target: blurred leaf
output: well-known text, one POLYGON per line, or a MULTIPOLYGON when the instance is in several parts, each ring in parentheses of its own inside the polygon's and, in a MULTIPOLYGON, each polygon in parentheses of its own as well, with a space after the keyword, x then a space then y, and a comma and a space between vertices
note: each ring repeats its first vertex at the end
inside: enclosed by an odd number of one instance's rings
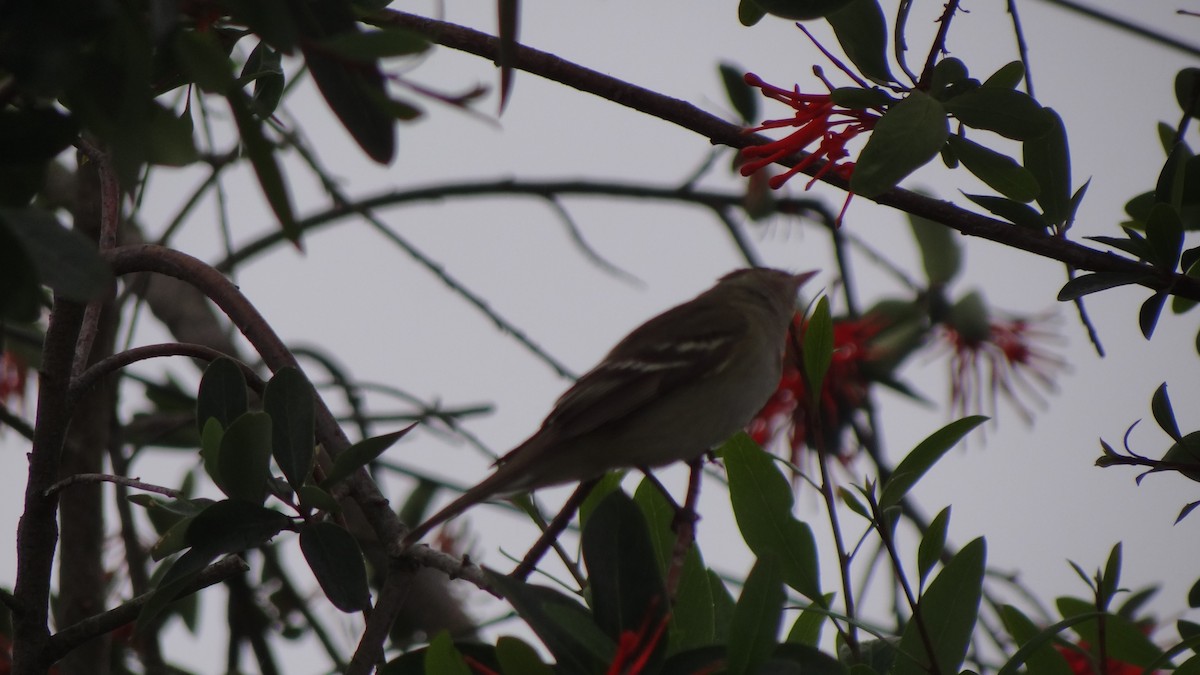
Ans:
POLYGON ((305 559, 326 596, 335 607, 344 612, 355 612, 371 609, 371 600, 362 553, 354 536, 343 527, 328 521, 305 523, 300 529, 299 544, 305 559))
POLYGON ((907 622, 902 634, 896 659, 889 675, 917 675, 932 672, 957 673, 966 655, 979 611, 985 567, 986 543, 981 537, 965 545, 946 565, 921 596, 916 609, 921 618, 907 622), (931 645, 933 653, 926 652, 926 645, 931 645))
POLYGON ((398 440, 416 427, 418 423, 414 423, 398 431, 362 440, 343 451, 334 460, 333 464, 321 486, 326 487, 334 485, 354 472, 372 462, 398 440))
MULTIPOLYGON (((332 513, 336 513, 340 512, 340 506, 334 497, 326 491, 315 485, 307 484, 296 488, 296 493, 301 505, 310 509, 316 509, 332 513)), ((404 521, 407 522, 416 522, 414 521, 404 521)))
POLYGON ((292 367, 285 367, 276 372, 267 384, 263 401, 263 409, 270 417, 272 425, 271 431, 272 455, 289 483, 297 490, 305 484, 311 472, 315 457, 314 393, 311 385, 302 371, 292 367))
POLYGON ((177 117, 173 112, 154 102, 149 108, 144 130, 147 148, 147 160, 154 164, 178 167, 185 166, 198 160, 199 156, 193 138, 193 129, 189 112, 185 111, 183 117, 177 117))
POLYGON ((225 94, 236 85, 232 69, 232 63, 225 48, 220 44, 216 35, 212 32, 190 31, 177 31, 174 44, 175 56, 191 81, 207 93, 225 94))
POLYGON ((918 551, 918 572, 920 583, 922 587, 946 549, 946 538, 951 509, 948 505, 932 520, 921 539, 918 551))
POLYGON ((951 114, 968 127, 995 132, 1010 139, 1026 141, 1040 137, 1053 129, 1053 121, 1038 102, 1023 92, 1007 88, 987 86, 975 88, 944 101, 945 110, 951 114))
POLYGON ((5 150, 0 156, 0 206, 24 207, 43 187, 49 163, 72 143, 78 132, 76 121, 52 107, 29 107, 17 108, 0 109, 0 146, 5 150))
POLYGON ((1180 441, 1182 437, 1175 416, 1167 391, 1167 384, 1164 382, 1158 387, 1153 395, 1151 404, 1153 416, 1162 430, 1176 442, 1180 441))
POLYGON ((966 197, 998 217, 1019 226, 1038 231, 1044 231, 1049 227, 1049 223, 1041 213, 1026 204, 1014 201, 1004 197, 968 194, 964 193, 966 197))
POLYGON ((957 276, 961 268, 962 254, 957 232, 946 226, 912 214, 908 214, 909 225, 919 249, 927 281, 932 285, 946 285, 957 276))
POLYGON ((1058 301, 1070 301, 1089 294, 1108 289, 1125 285, 1136 284, 1154 279, 1151 274, 1138 272, 1101 272, 1097 273, 1087 274, 1069 280, 1058 293, 1057 297, 1058 301))
POLYGON ((1117 542, 1111 550, 1103 573, 1100 578, 1099 593, 1103 606, 1107 610, 1111 601, 1120 588, 1120 578, 1122 554, 1121 542, 1117 542))
POLYGON ((776 646, 767 662, 757 673, 764 675, 772 674, 781 675, 846 675, 847 669, 835 658, 812 646, 798 643, 783 643, 776 646))
POLYGON ((488 577, 493 588, 502 595, 539 638, 556 660, 559 668, 572 672, 596 672, 611 660, 616 646, 592 620, 590 612, 573 599, 551 588, 530 584, 498 574, 489 573, 488 577))
POLYGON ((881 511, 898 505, 907 493, 942 456, 953 447, 968 433, 987 420, 985 416, 973 415, 951 422, 922 441, 900 462, 889 479, 883 485, 879 506, 881 511))
MULTIPOLYGON (((637 632, 641 626, 651 631, 666 621, 669 610, 665 585, 660 575, 642 513, 630 498, 619 490, 607 496, 595 510, 582 534, 581 548, 588 575, 592 609, 596 624, 616 643, 625 631, 637 632)), ((663 640, 656 647, 649 661, 651 671, 660 663, 665 653, 666 644, 663 640)))
POLYGON ((419 33, 398 28, 360 32, 353 31, 340 33, 324 40, 321 44, 324 48, 348 60, 371 63, 378 59, 419 54, 429 49, 429 41, 419 33))
MULTIPOLYGON (((97 252, 95 243, 77 231, 64 228, 53 215, 39 208, 0 208, 0 232, 5 230, 19 242, 19 247, 33 267, 39 281, 67 299, 84 303, 101 296, 111 288, 112 276, 108 266, 97 252)), ((25 269, 13 275, 28 281, 28 268, 16 261, 17 266, 25 269)))
POLYGON ((745 83, 743 70, 732 63, 722 62, 718 69, 727 97, 743 123, 750 124, 758 121, 759 109, 759 99, 756 89, 745 83))
POLYGON ((957 157, 969 171, 993 189, 1012 200, 1025 203, 1032 200, 1039 194, 1039 184, 1031 173, 1011 158, 957 135, 951 135, 948 140, 957 157))
POLYGON ((1182 112, 1196 118, 1200 118, 1200 68, 1190 67, 1181 70, 1177 73, 1174 85, 1176 99, 1182 112))
POLYGON ((233 88, 226 97, 237 126, 244 150, 251 162, 263 193, 276 217, 285 236, 295 244, 299 243, 301 233, 295 219, 288 187, 275 155, 275 149, 263 134, 260 120, 251 113, 249 103, 241 89, 233 88))
POLYGON ((1069 152, 1065 128, 1058 114, 1049 108, 1044 108, 1042 115, 1048 126, 1048 132, 1028 138, 1023 143, 1024 165, 1035 177, 1040 187, 1037 200, 1042 209, 1046 219, 1052 226, 1059 226, 1065 222, 1070 212, 1071 204, 1071 176, 1069 152))
MULTIPOLYGON (((1027 672, 1042 675, 1072 675, 1073 671, 1061 653, 1054 648, 1051 640, 1045 640, 1039 645, 1030 651, 1024 662, 1029 666, 1027 672)), ((1039 627, 1015 607, 1010 605, 1005 605, 998 611, 1006 629, 1018 645, 1025 646, 1039 634, 1039 627)))
POLYGON ((983 87, 994 87, 1012 89, 1016 88, 1024 78, 1025 74, 1025 69, 1023 63, 1019 60, 1010 62, 999 69, 983 83, 983 87))
POLYGON ((260 41, 251 52, 246 61, 239 77, 239 84, 254 83, 252 102, 254 111, 261 120, 271 116, 276 109, 284 91, 285 81, 280 52, 270 48, 265 41, 260 41))
POLYGON ((949 136, 949 128, 942 104, 920 91, 913 91, 908 96, 891 107, 879 120, 859 156, 851 181, 851 191, 870 199, 896 186, 900 181, 935 157, 949 136))
POLYGON ((249 411, 235 419, 225 431, 221 438, 218 468, 221 478, 220 485, 229 497, 257 504, 263 503, 267 495, 267 482, 270 477, 270 464, 272 437, 272 420, 266 412, 249 411))
POLYGON ((300 42, 301 51, 320 92, 346 129, 370 158, 381 164, 389 164, 395 156, 395 131, 392 117, 381 110, 377 102, 387 99, 383 76, 377 63, 348 62, 337 56, 326 53, 322 46, 327 40, 361 33, 348 0, 312 0, 293 5, 301 35, 307 39, 300 42))
POLYGON ((142 635, 155 626, 155 621, 183 590, 211 562, 215 559, 216 555, 208 552, 193 549, 184 554, 171 563, 167 570, 153 590, 153 595, 142 607, 137 619, 135 633, 142 635))
POLYGON ((552 667, 542 661, 536 649, 527 643, 516 637, 510 636, 500 636, 496 642, 496 655, 501 665, 501 671, 506 675, 514 675, 518 673, 530 675, 555 675, 552 667))
POLYGON ((1195 609, 1200 608, 1200 578, 1190 587, 1187 597, 1189 607, 1195 609))
MULTIPOLYGON (((1104 613, 1104 628, 1105 648, 1109 658, 1142 667, 1148 666, 1161 656, 1162 650, 1147 637, 1136 623, 1112 613, 1104 613)), ((1096 608, 1090 603, 1078 599, 1062 597, 1057 599, 1056 604, 1063 619, 1081 617, 1085 619, 1072 625, 1073 630, 1094 649, 1098 648, 1101 640, 1098 620, 1095 616, 1096 608)))
POLYGON ((843 51, 861 74, 878 83, 886 83, 894 81, 887 59, 887 30, 885 18, 877 0, 852 0, 840 8, 825 15, 835 34, 843 51))
MULTIPOLYGON (((823 626, 828 617, 827 612, 814 605, 802 610, 790 629, 786 639, 788 643, 804 644, 815 647, 819 644, 823 626)), ((833 598, 832 594, 827 594, 821 604, 827 606, 832 602, 833 598)))
POLYGON ((425 672, 441 675, 472 675, 472 670, 467 664, 463 656, 456 648, 447 630, 441 630, 434 636, 424 654, 424 664, 425 672))
POLYGON ((822 18, 848 4, 852 0, 754 0, 754 3, 768 14, 789 20, 800 21, 822 18))
POLYGON ((41 284, 32 261, 26 254, 18 238, 7 228, 4 218, 0 215, 0 321, 34 322, 40 317, 42 306, 42 297, 41 284))
POLYGON ((291 55, 299 40, 299 33, 294 16, 293 3, 288 0, 225 0, 224 4, 236 20, 248 26, 252 32, 259 36, 274 49, 291 55))
POLYGON ((821 391, 825 377, 833 358, 833 324, 827 296, 822 295, 808 318, 804 328, 802 352, 805 378, 810 391, 821 391))
MULTIPOLYGON (((1059 638, 1059 634, 1067 628, 1088 620, 1095 616, 1096 612, 1092 611, 1088 614, 1073 616, 1041 629, 1033 636, 1025 640, 1020 648, 1010 656, 1008 660, 1001 669, 997 671, 997 675, 1015 675, 1026 662, 1034 663, 1036 657, 1044 654, 1053 642, 1059 638)), ((1042 674, 1041 670, 1028 670, 1027 672, 1042 674)), ((1046 671, 1048 675, 1055 672, 1051 669, 1046 671)), ((1036 661, 1042 663, 1049 659, 1036 661)))
POLYGON ((215 418, 222 428, 226 429, 248 409, 248 400, 246 380, 239 366, 230 358, 220 358, 213 361, 206 367, 199 386, 196 406, 196 416, 198 427, 203 436, 208 418, 215 418))
POLYGON ((819 584, 818 561, 815 540, 809 526, 792 515, 793 495, 787 480, 764 451, 742 432, 727 441, 720 450, 728 474, 730 500, 738 526, 747 545, 760 558, 773 554, 782 566, 784 580, 788 585, 812 600, 819 601, 822 596, 819 584))
POLYGON ((749 574, 735 608, 728 645, 728 665, 727 672, 731 675, 746 675, 759 672, 759 668, 767 659, 776 646, 786 596, 780 563, 772 554, 758 559, 749 574))

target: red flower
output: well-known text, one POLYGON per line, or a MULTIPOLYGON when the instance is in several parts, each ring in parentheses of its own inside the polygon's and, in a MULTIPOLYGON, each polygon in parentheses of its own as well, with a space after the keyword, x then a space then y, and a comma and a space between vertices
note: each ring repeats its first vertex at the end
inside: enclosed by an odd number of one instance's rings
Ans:
POLYGON ((1028 422, 1032 420, 1032 411, 1020 401, 1018 393, 1034 399, 1040 408, 1045 402, 1041 392, 1052 392, 1057 388, 1052 377, 1067 368, 1067 362, 1036 344, 1057 337, 1053 332, 1038 328, 1037 322, 1022 318, 1004 320, 988 320, 984 330, 970 330, 944 323, 942 338, 952 351, 950 359, 951 381, 951 406, 957 415, 982 411, 985 405, 994 416, 997 396, 1002 397, 1028 422))
MULTIPOLYGON (((830 365, 823 382, 819 403, 819 426, 813 424, 811 417, 813 402, 797 365, 803 361, 789 350, 780 384, 776 392, 749 425, 747 431, 755 441, 764 446, 787 430, 791 462, 798 463, 801 449, 805 446, 813 447, 813 434, 819 431, 824 442, 823 450, 844 456, 848 454, 840 447, 842 433, 867 401, 869 380, 863 368, 879 355, 870 342, 887 325, 875 315, 857 319, 843 319, 834 321, 834 348, 830 365)), ((797 318, 796 329, 802 331, 801 319, 797 318)))
MULTIPOLYGON (((1079 649, 1058 645, 1054 647, 1064 657, 1073 675, 1097 675, 1095 668, 1098 658, 1087 654, 1091 649, 1087 642, 1081 640, 1078 644, 1079 649)), ((1139 666, 1106 658, 1101 675, 1141 675, 1145 669, 1139 666)))
POLYGON ((622 631, 618 641, 616 653, 605 675, 639 675, 644 672, 646 665, 664 634, 669 622, 669 615, 664 615, 656 625, 651 625, 653 610, 657 604, 656 600, 648 608, 644 619, 637 631, 629 630, 622 631))
POLYGON ((0 357, 0 404, 6 403, 8 399, 14 398, 24 402, 28 381, 29 367, 24 361, 10 352, 4 352, 0 357))
MULTIPOLYGON (((822 160, 827 161, 806 185, 806 190, 828 172, 849 181, 854 168, 854 163, 841 161, 850 155, 845 145, 861 133, 873 129, 880 116, 864 110, 839 107, 834 103, 830 94, 803 94, 797 86, 791 91, 768 84, 751 72, 744 76, 745 82, 751 86, 759 88, 764 96, 787 104, 796 111, 792 118, 768 120, 747 132, 755 132, 784 127, 793 127, 797 130, 783 138, 771 142, 742 149, 741 157, 745 161, 740 170, 743 176, 749 176, 769 165, 804 150, 813 144, 817 144, 808 156, 783 173, 771 178, 769 182, 771 188, 778 189, 793 176, 822 160)), ((838 219, 839 224, 851 197, 852 192, 847 198, 838 219)))

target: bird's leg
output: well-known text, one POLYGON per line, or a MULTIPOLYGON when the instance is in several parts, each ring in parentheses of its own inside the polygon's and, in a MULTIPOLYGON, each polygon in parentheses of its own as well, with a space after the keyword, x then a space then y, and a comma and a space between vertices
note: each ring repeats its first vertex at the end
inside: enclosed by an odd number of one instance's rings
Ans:
POLYGON ((690 469, 688 488, 684 506, 677 509, 672 528, 676 533, 676 539, 672 554, 672 558, 667 578, 667 595, 674 601, 686 555, 694 543, 695 537, 695 525, 699 518, 696 512, 705 457, 701 455, 688 462, 690 469))
POLYGON ((565 503, 559 512, 549 524, 518 566, 508 576, 521 580, 525 580, 533 570, 539 561, 556 541, 561 532, 566 528, 584 500, 599 481, 599 477, 581 482, 565 503))

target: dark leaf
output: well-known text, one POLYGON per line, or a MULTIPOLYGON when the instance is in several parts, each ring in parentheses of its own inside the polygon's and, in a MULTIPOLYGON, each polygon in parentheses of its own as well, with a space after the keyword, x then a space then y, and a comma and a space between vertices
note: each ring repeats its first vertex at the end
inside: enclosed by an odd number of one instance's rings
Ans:
MULTIPOLYGON (((1060 652, 1054 648, 1052 642, 1045 640, 1035 649, 1030 650, 1025 662, 1028 666, 1028 672, 1040 675, 1072 675, 1072 671, 1066 660, 1060 652)), ((999 612, 1006 629, 1016 642, 1023 647, 1039 636, 1039 627, 1015 607, 1010 605, 1004 605, 999 612)))
POLYGON ((1169 295, 1166 291, 1159 291, 1155 293, 1143 303, 1139 311, 1139 328, 1144 336, 1148 341, 1152 336, 1154 331, 1162 310, 1169 295))
POLYGON ((957 276, 961 268, 962 254, 957 232, 946 226, 915 215, 908 214, 909 225, 919 249, 927 281, 932 285, 945 285, 957 276))
POLYGON ((496 64, 501 70, 500 99, 499 110, 503 112, 511 93, 517 60, 520 6, 519 0, 497 0, 498 32, 499 37, 496 64))
POLYGON ((1029 202, 1039 194, 1039 184, 1031 173, 1011 158, 957 135, 951 135, 948 140, 956 156, 969 171, 989 186, 1006 197, 1018 202, 1029 202))
POLYGON ((1130 254, 1140 259, 1147 259, 1151 253, 1144 237, 1137 235, 1135 230, 1128 230, 1129 236, 1124 238, 1116 237, 1102 236, 1084 237, 1087 239, 1112 247, 1130 254))
POLYGON ((987 420, 984 416, 974 415, 952 422, 935 432, 920 443, 901 461, 883 487, 879 502, 880 509, 885 510, 899 504, 907 493, 942 456, 953 447, 968 433, 987 420))
POLYGON ((817 302, 804 327, 802 353, 805 378, 810 391, 821 391, 825 377, 833 357, 833 326, 828 297, 823 295, 817 302))
POLYGON ((179 167, 195 162, 199 156, 194 143, 190 112, 185 110, 183 117, 178 117, 171 111, 154 102, 150 107, 144 130, 147 149, 147 161, 154 164, 179 167))
POLYGON ((8 228, 4 219, 0 216, 0 321, 35 322, 40 315, 42 306, 42 296, 41 285, 33 263, 27 255, 20 241, 8 228))
POLYGON ((949 136, 949 127, 942 104, 920 91, 913 91, 908 96, 891 107, 880 119, 859 156, 851 181, 851 190, 855 193, 870 198, 889 190, 911 173, 935 158, 949 136))
POLYGON ((322 484, 323 487, 329 487, 349 476, 360 468, 372 462, 398 440, 412 430, 418 423, 414 423, 398 431, 362 440, 343 451, 334 460, 333 465, 322 484))
POLYGON ((888 66, 887 51, 887 26, 878 0, 851 0, 848 4, 824 16, 830 24, 845 54, 863 75, 879 84, 895 81, 888 66))
POLYGON ((496 655, 501 667, 501 672, 508 674, 522 673, 530 675, 554 675, 554 671, 551 666, 542 661, 536 649, 527 643, 516 637, 510 636, 501 636, 496 643, 496 655))
POLYGON ((758 121, 759 109, 759 98, 756 90, 746 83, 744 77, 744 70, 728 62, 722 62, 718 69, 727 97, 744 124, 750 124, 758 121))
POLYGON ((983 87, 995 87, 1013 89, 1018 86, 1025 76, 1025 69, 1023 63, 1018 60, 1009 63, 999 69, 983 83, 983 87))
POLYGON ((251 113, 250 104, 241 89, 233 88, 227 97, 245 151, 251 162, 263 192, 276 217, 285 236, 295 244, 299 244, 300 230, 296 222, 287 185, 275 154, 275 149, 262 133, 261 120, 251 113))
POLYGON ((1174 441, 1179 442, 1182 438, 1167 391, 1167 384, 1163 382, 1153 395, 1151 404, 1154 417, 1160 428, 1170 436, 1174 441))
POLYGON ((363 556, 356 540, 346 529, 328 521, 306 523, 300 530, 299 542, 303 555, 326 596, 335 607, 344 612, 354 612, 370 609, 371 601, 363 556))
MULTIPOLYGON (((27 261, 32 265, 40 282, 65 298, 83 303, 98 297, 110 288, 112 278, 108 266, 97 253, 96 244, 78 232, 64 228, 53 215, 40 209, 30 208, 0 208, 0 231, 5 230, 18 241, 27 261)), ((14 275, 28 283, 28 267, 14 275)))
POLYGON ((768 14, 782 18, 797 21, 809 20, 824 17, 848 4, 852 0, 753 0, 757 5, 768 14))
POLYGON ((1148 273, 1132 272, 1099 272, 1076 277, 1068 281, 1059 292, 1056 298, 1060 301, 1071 301, 1083 296, 1100 291, 1125 285, 1136 284, 1153 279, 1153 275, 1148 273))
POLYGON ((324 48, 348 60, 366 63, 371 63, 378 59, 418 54, 428 50, 429 41, 419 33, 397 28, 362 32, 353 31, 340 33, 321 42, 324 48))
POLYGON ((1191 432, 1172 445, 1163 456, 1163 461, 1177 466, 1172 468, 1191 480, 1200 482, 1200 431, 1196 432, 1191 432), (1194 465, 1196 469, 1186 468, 1194 465))
POLYGON ((760 672, 759 668, 775 649, 786 595, 779 561, 772 554, 758 559, 748 576, 736 606, 728 646, 728 674, 733 675, 746 675, 760 672))
POLYGON ((571 672, 594 672, 602 670, 614 655, 615 645, 592 620, 590 612, 575 600, 551 588, 530 584, 495 573, 489 575, 492 587, 501 594, 541 640, 561 668, 571 672))
POLYGON ((277 371, 268 383, 264 394, 263 409, 270 417, 272 426, 271 431, 272 455, 280 469, 293 487, 298 490, 305 484, 312 470, 315 454, 314 392, 311 385, 303 373, 295 368, 287 367, 277 371))
POLYGON ((908 621, 902 634, 892 675, 914 675, 932 672, 957 673, 966 655, 979 611, 985 567, 986 543, 980 537, 967 544, 946 565, 921 596, 916 609, 920 613, 921 621, 908 621), (926 645, 932 645, 933 653, 926 651, 926 645), (926 631, 924 638, 920 631, 926 631))
POLYGON ((1035 177, 1040 187, 1037 200, 1047 220, 1054 226, 1059 226, 1066 222, 1071 210, 1071 179, 1070 160, 1066 132, 1060 117, 1052 109, 1044 108, 1042 114, 1049 128, 1045 133, 1026 139, 1023 145, 1024 165, 1035 177))
POLYGON ((299 40, 299 33, 293 13, 293 3, 288 0, 225 0, 224 6, 228 8, 235 19, 249 27, 252 32, 259 36, 276 50, 291 55, 299 40))
POLYGON ((1039 137, 1051 130, 1053 122, 1045 113, 1045 109, 1028 94, 1012 89, 988 86, 975 88, 944 101, 945 110, 969 127, 994 132, 1011 139, 1023 141, 1039 137))
POLYGON ((1152 209, 1146 224, 1146 239, 1150 255, 1150 262, 1163 271, 1168 272, 1176 271, 1182 250, 1184 237, 1181 220, 1175 207, 1166 203, 1157 203, 1152 209))
POLYGON ((139 634, 144 634, 155 626, 156 620, 194 578, 217 556, 208 552, 192 550, 184 554, 173 562, 154 589, 153 594, 139 612, 135 631, 139 634))
POLYGON ((175 56, 190 80, 206 92, 224 94, 235 86, 232 63, 226 50, 220 43, 216 34, 211 32, 189 31, 177 31, 175 41, 175 56))
POLYGON ((221 437, 218 465, 221 489, 231 498, 260 505, 266 498, 270 473, 272 421, 268 413, 252 411, 243 414, 233 421, 221 437))
POLYGON ((281 53, 269 47, 266 42, 260 42, 247 58, 239 78, 239 84, 255 83, 252 100, 254 111, 261 120, 271 116, 277 107, 283 93, 285 82, 281 61, 281 53))
POLYGON ((1176 76, 1174 86, 1176 98, 1181 110, 1192 117, 1200 118, 1200 68, 1188 67, 1179 71, 1176 76))
POLYGON ((969 73, 967 67, 961 60, 954 57, 941 58, 935 66, 931 78, 929 91, 940 98, 939 93, 969 79, 969 73))
POLYGON ((291 528, 292 520, 283 514, 256 504, 234 499, 214 502, 192 519, 187 531, 187 540, 193 549, 214 555, 239 552, 257 547, 267 542, 282 530, 291 528))
POLYGON ((948 506, 938 513, 922 536, 918 551, 918 573, 921 587, 945 551, 945 546, 951 508, 948 506))
POLYGON ((1049 223, 1041 213, 1026 204, 1003 197, 967 194, 964 193, 966 197, 998 217, 1019 226, 1038 231, 1044 231, 1049 227, 1049 223))
POLYGON ((834 103, 845 108, 860 109, 874 108, 881 109, 897 101, 881 89, 866 89, 855 87, 841 87, 833 90, 830 95, 834 103))
POLYGON ((248 407, 247 383, 241 369, 232 359, 221 358, 213 361, 206 367, 199 386, 196 402, 196 417, 199 431, 203 434, 208 418, 215 418, 222 429, 227 429, 233 421, 247 411, 248 407))
POLYGON ((766 12, 763 8, 759 6, 755 0, 739 0, 738 11, 738 15, 739 23, 747 27, 755 25, 766 16, 766 12))

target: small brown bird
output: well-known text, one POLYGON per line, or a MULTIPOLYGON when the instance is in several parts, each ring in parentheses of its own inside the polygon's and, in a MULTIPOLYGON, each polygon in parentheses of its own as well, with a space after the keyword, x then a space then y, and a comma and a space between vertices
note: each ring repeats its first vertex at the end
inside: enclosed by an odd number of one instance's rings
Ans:
POLYGON ((698 457, 743 428, 767 401, 779 383, 787 333, 794 317, 797 289, 816 272, 794 274, 772 269, 756 268, 735 271, 721 278, 715 286, 691 300, 654 317, 627 335, 605 358, 564 393, 536 433, 497 461, 494 473, 410 532, 404 540, 405 547, 418 541, 435 526, 492 497, 590 479, 617 468, 651 468, 698 457))

